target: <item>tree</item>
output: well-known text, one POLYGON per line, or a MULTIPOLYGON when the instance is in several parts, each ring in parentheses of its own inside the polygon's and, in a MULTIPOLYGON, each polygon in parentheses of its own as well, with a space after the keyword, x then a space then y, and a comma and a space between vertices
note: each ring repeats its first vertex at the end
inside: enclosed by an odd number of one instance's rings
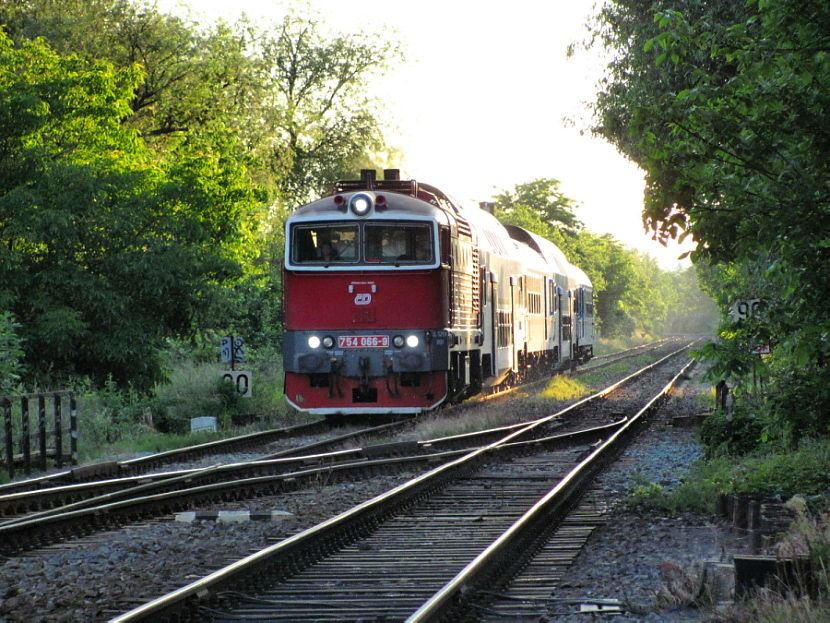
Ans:
POLYGON ((118 382, 146 389, 163 375, 158 353, 166 338, 188 333, 219 291, 241 274, 255 222, 252 218, 259 199, 243 168, 215 152, 182 150, 175 161, 159 160, 124 122, 132 113, 130 105, 141 76, 134 68, 118 70, 109 63, 54 53, 42 40, 25 41, 18 46, 0 32, 0 306, 13 312, 19 322, 29 373, 45 382, 83 373, 100 382, 110 375, 118 382))
POLYGON ((189 135, 199 134, 216 125, 233 128, 244 145, 253 143, 261 129, 255 121, 259 115, 257 104, 262 98, 263 79, 256 60, 246 55, 251 35, 241 27, 235 31, 223 23, 208 29, 202 29, 175 16, 160 13, 153 4, 123 0, 67 0, 57 3, 47 0, 5 0, 0 17, 12 37, 18 40, 44 37, 59 54, 77 54, 88 59, 105 59, 117 67, 139 67, 143 74, 129 103, 133 113, 123 121, 138 130, 145 139, 154 139, 156 148, 175 146, 189 135))
POLYGON ((132 114, 122 115, 120 123, 136 132, 161 162, 192 161, 203 153, 227 171, 237 170, 258 183, 259 200, 272 202, 256 233, 246 232, 251 252, 242 268, 244 276, 198 311, 199 328, 243 332, 251 343, 273 343, 279 335, 281 232, 287 205, 293 206, 376 159, 385 148, 375 110, 364 84, 370 73, 382 70, 397 51, 379 35, 324 35, 314 19, 290 16, 276 25, 253 25, 244 19, 233 25, 222 23, 204 27, 159 11, 152 2, 125 0, 1 0, 0 21, 20 40, 43 37, 62 54, 76 54, 87 60, 105 59, 118 69, 141 72, 128 101, 132 114))
POLYGON ((576 201, 561 193, 559 180, 548 178, 540 178, 528 182, 516 185, 512 191, 503 191, 495 197, 498 208, 504 215, 509 215, 514 212, 521 213, 527 212, 550 228, 549 233, 555 230, 560 230, 564 234, 572 236, 584 227, 576 217, 574 211, 577 206, 576 201))
POLYGON ((380 153, 385 146, 373 99, 368 95, 367 79, 372 73, 383 70, 398 53, 397 48, 381 36, 364 34, 324 36, 316 20, 288 15, 275 32, 265 34, 260 42, 267 81, 266 89, 267 131, 272 140, 268 163, 288 204, 302 203, 332 184, 336 179, 348 176, 372 154, 380 153))
MULTIPOLYGON (((736 330, 727 322, 720 332, 731 368, 717 368, 738 377, 757 356, 751 353, 747 343, 764 340, 774 348, 766 367, 775 372, 767 391, 769 410, 791 441, 802 434, 828 430, 822 414, 830 405, 830 396, 802 378, 804 374, 826 387, 830 378, 830 306, 824 293, 830 274, 830 206, 828 188, 830 130, 830 5, 816 1, 703 2, 699 0, 664 0, 656 2, 609 1, 599 15, 597 37, 614 51, 608 75, 596 103, 596 130, 642 167, 648 176, 644 220, 662 240, 690 234, 699 242, 692 259, 710 264, 710 287, 733 295, 766 300, 766 313, 736 330), (810 405, 811 417, 799 417, 797 427, 786 425, 795 419, 786 412, 795 404, 810 405)), ((710 348, 709 355, 718 357, 718 347, 710 348)), ((733 302, 720 296, 724 308, 733 302)))

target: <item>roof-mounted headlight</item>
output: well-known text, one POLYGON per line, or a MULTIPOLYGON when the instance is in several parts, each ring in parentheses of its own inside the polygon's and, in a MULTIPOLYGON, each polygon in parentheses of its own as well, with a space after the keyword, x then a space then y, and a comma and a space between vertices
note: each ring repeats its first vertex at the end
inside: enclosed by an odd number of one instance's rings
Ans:
POLYGON ((349 201, 349 208, 354 215, 360 217, 366 216, 371 210, 374 203, 373 198, 371 195, 364 193, 357 193, 352 196, 349 201))

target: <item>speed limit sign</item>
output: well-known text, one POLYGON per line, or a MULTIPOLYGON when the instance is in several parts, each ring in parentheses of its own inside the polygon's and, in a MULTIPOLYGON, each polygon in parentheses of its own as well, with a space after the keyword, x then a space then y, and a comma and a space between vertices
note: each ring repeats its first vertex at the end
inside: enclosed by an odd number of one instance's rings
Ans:
POLYGON ((233 384, 238 394, 242 397, 252 397, 252 373, 249 371, 224 371, 222 377, 224 382, 228 382, 233 384))

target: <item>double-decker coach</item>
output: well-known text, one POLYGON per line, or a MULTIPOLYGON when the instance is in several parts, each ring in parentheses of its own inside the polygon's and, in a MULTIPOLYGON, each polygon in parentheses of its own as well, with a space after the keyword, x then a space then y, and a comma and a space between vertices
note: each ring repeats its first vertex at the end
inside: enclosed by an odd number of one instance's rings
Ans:
POLYGON ((331 195, 297 209, 286 221, 284 288, 285 331, 283 347, 286 399, 297 409, 322 415, 422 412, 480 391, 482 387, 518 380, 531 368, 562 366, 591 356, 593 322, 582 321, 581 343, 569 323, 592 312, 589 281, 550 242, 519 228, 505 227, 485 210, 464 208, 435 187, 412 180, 401 180, 398 171, 390 168, 379 181, 372 170, 362 170, 360 180, 338 181, 331 195))

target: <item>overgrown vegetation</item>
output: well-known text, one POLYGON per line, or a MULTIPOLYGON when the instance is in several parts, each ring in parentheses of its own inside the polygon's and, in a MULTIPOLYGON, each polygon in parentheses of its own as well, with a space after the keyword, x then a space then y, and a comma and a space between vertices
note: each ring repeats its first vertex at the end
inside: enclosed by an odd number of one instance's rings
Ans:
POLYGON ((305 417, 288 410, 282 398, 282 369, 279 354, 271 348, 252 352, 245 369, 251 371, 254 389, 252 398, 241 398, 234 387, 221 379, 224 366, 213 361, 196 361, 189 352, 184 354, 177 348, 169 351, 171 371, 168 382, 158 385, 150 395, 130 390, 121 390, 111 379, 98 389, 87 383, 75 387, 79 399, 80 457, 86 459, 128 452, 159 451, 223 436, 232 431, 258 430, 302 421, 305 417), (190 419, 204 416, 216 418, 219 432, 190 434, 190 419))
MULTIPOLYGON (((772 451, 797 448, 802 439, 827 436, 830 402, 830 312, 824 292, 830 277, 830 200, 827 190, 830 99, 830 7, 824 2, 734 0, 717 3, 682 0, 635 2, 609 0, 600 8, 593 33, 595 42, 609 48, 611 61, 595 102, 595 130, 644 169, 647 182, 643 220, 659 239, 693 237, 698 245, 692 256, 702 282, 720 307, 722 319, 718 342, 705 347, 703 357, 712 364, 714 379, 728 382, 749 438, 736 443, 742 451, 755 443, 769 444, 772 451), (744 318, 728 314, 738 300, 759 302, 744 318)), ((721 430, 733 439, 722 441, 736 449, 735 430, 721 430)))

